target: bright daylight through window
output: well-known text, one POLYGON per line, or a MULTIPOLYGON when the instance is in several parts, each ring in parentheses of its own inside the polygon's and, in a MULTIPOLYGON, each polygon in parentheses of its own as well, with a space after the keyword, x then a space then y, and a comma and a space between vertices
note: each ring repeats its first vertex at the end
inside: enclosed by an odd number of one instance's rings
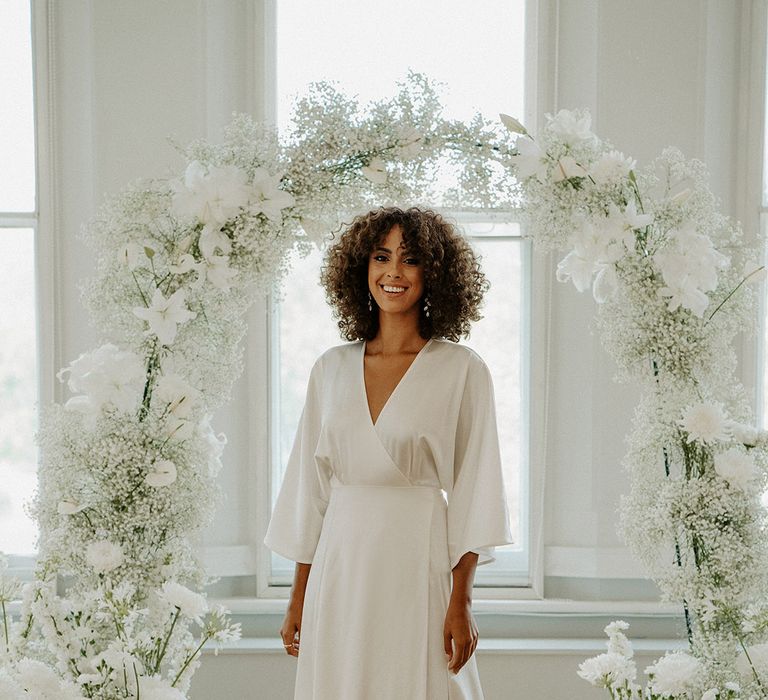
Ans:
MULTIPOLYGON (((524 0, 497 0, 471 5, 458 0, 409 3, 398 0, 392 3, 311 1, 277 4, 277 125, 288 123, 293 98, 305 92, 309 82, 333 79, 342 90, 364 102, 390 97, 411 69, 441 83, 441 96, 448 117, 467 120, 477 111, 494 120, 501 111, 523 116, 524 56, 524 0), (482 66, 483 80, 478 80, 478 66, 482 66)), ((491 285, 482 310, 485 318, 474 325, 470 338, 460 341, 476 350, 491 368, 496 398, 497 414, 514 545, 498 549, 496 563, 478 568, 475 585, 527 585, 529 568, 527 422, 527 375, 529 256, 513 214, 500 212, 488 215, 449 212, 471 238, 491 285)), ((321 256, 317 250, 304 259, 293 258, 292 271, 283 284, 285 297, 276 311, 272 342, 274 434, 280 437, 273 447, 273 500, 283 474, 305 396, 310 366, 323 349, 342 343, 318 282, 321 256)), ((272 583, 289 583, 292 575, 293 563, 272 553, 272 583)))
POLYGON ((36 529, 23 507, 35 490, 37 454, 33 436, 37 426, 37 372, 35 282, 35 235, 36 229, 35 158, 30 0, 7 0, 3 4, 3 18, 0 24, 0 88, 5 108, 0 111, 0 297, 3 301, 3 312, 0 316, 0 468, 4 484, 14 486, 0 491, 0 550, 11 555, 28 555, 34 553, 36 529))

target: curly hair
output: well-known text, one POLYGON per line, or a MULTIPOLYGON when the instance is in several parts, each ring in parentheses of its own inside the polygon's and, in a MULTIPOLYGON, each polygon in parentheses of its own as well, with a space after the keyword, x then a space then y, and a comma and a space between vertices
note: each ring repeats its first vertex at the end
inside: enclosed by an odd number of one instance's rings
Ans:
POLYGON ((396 224, 401 227, 404 246, 409 254, 417 256, 423 263, 424 296, 429 296, 430 315, 426 316, 419 300, 419 332, 422 338, 444 338, 457 342, 460 336, 469 336, 470 322, 482 319, 479 310, 484 294, 490 285, 480 267, 478 258, 466 238, 438 213, 418 208, 381 207, 355 218, 342 232, 338 241, 327 249, 321 271, 321 282, 343 338, 350 340, 371 340, 376 336, 379 326, 378 308, 375 303, 372 312, 368 308, 368 271, 370 255, 396 224))

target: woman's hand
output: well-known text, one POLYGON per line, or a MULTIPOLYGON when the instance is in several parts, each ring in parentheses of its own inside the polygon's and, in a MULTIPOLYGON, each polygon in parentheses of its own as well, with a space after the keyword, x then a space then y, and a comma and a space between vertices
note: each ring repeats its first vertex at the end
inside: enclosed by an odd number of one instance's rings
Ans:
POLYGON ((294 579, 286 613, 280 632, 284 647, 287 654, 298 657, 299 653, 299 644, 303 607, 305 592, 312 564, 296 562, 294 579))
POLYGON ((298 657, 299 653, 299 646, 302 616, 302 606, 293 603, 288 606, 283 622, 280 633, 286 653, 293 656, 298 657))
POLYGON ((448 668, 456 675, 475 651, 478 640, 478 630, 471 609, 471 603, 456 601, 452 598, 447 610, 444 626, 444 649, 448 659, 448 668))

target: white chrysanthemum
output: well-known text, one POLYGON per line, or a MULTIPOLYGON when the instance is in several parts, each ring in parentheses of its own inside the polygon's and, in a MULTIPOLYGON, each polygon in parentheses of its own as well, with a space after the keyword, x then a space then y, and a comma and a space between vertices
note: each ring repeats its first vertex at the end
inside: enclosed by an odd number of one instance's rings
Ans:
POLYGON ((653 692, 664 697, 671 697, 684 696, 695 688, 703 670, 701 662, 696 658, 684 652, 674 652, 667 654, 645 669, 646 674, 650 675, 651 679, 649 684, 653 692))
POLYGON ((757 470, 753 457, 742 448, 732 447, 714 456, 714 470, 731 485, 744 491, 748 490, 757 475, 757 470))
POLYGON ((122 547, 107 540, 97 540, 89 544, 86 549, 85 558, 89 565, 95 570, 100 573, 105 573, 114 569, 121 565, 124 560, 124 556, 122 547))
POLYGON ((182 585, 172 581, 168 581, 163 584, 160 596, 170 604, 175 607, 179 608, 182 614, 190 619, 197 620, 207 611, 208 607, 205 597, 189 589, 182 585))
POLYGON ((149 485, 155 488, 160 488, 168 486, 176 480, 177 476, 177 470, 176 466, 171 460, 161 459, 152 464, 150 470, 145 477, 145 482, 149 485))
POLYGON ((602 185, 612 182, 617 182, 623 180, 628 177, 630 171, 634 169, 636 165, 636 161, 630 157, 626 157, 621 151, 613 150, 602 155, 600 159, 590 168, 590 175, 597 185, 602 185))
POLYGON ((186 700, 185 694, 177 688, 171 686, 169 682, 157 676, 148 677, 143 675, 139 680, 140 688, 140 696, 142 700, 186 700))
POLYGON ((695 440, 706 444, 715 442, 728 440, 730 436, 728 426, 727 418, 724 412, 722 404, 713 402, 703 402, 688 406, 683 412, 682 419, 677 422, 687 434, 687 441, 691 442, 695 440))
POLYGON ((579 665, 578 675, 595 686, 607 688, 621 686, 625 683, 632 683, 636 676, 636 667, 633 661, 619 653, 607 652, 586 660, 579 665))

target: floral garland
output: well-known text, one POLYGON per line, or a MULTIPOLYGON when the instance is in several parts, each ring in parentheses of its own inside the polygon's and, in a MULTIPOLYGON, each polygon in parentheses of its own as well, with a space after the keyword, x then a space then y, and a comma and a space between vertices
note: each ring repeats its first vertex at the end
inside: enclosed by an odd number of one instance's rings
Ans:
POLYGON ((579 674, 594 685, 606 688, 613 698, 712 700, 766 698, 768 694, 768 544, 765 537, 766 511, 761 501, 768 471, 768 434, 755 428, 746 391, 735 379, 736 358, 731 342, 738 331, 752 328, 755 293, 750 283, 764 276, 764 268, 756 263, 757 246, 744 243, 742 232, 719 213, 702 164, 668 148, 647 170, 635 171, 635 162, 593 135, 588 113, 564 110, 551 117, 537 141, 514 119, 501 115, 506 126, 517 135, 514 169, 520 179, 530 235, 543 248, 570 250, 557 266, 557 280, 571 281, 580 292, 590 289, 599 305, 598 323, 604 344, 618 363, 618 380, 639 382, 643 392, 625 460, 632 486, 621 505, 621 529, 624 539, 662 590, 663 599, 683 604, 690 650, 667 654, 645 670, 650 678, 644 689, 636 681, 637 671, 623 621, 607 626, 608 651, 581 664, 579 674))
POLYGON ((137 182, 106 204, 84 233, 96 257, 96 275, 83 289, 84 300, 105 341, 58 373, 73 394, 65 404, 49 406, 42 417, 40 487, 31 509, 41 529, 36 580, 21 587, 0 569, 0 600, 3 617, 0 650, 0 696, 7 698, 179 700, 185 698, 203 646, 237 639, 241 632, 222 607, 210 608, 200 589, 207 580, 192 543, 213 517, 218 491, 216 480, 225 439, 210 428, 211 414, 227 400, 241 369, 245 310, 268 290, 278 291, 292 248, 307 252, 346 217, 375 204, 436 199, 432 183, 441 163, 450 161, 458 175, 442 203, 476 207, 505 204, 515 192, 510 167, 512 146, 508 133, 478 116, 469 124, 443 119, 434 87, 422 76, 412 73, 394 98, 362 108, 330 84, 318 83, 297 105, 286 139, 241 114, 235 117, 219 146, 200 141, 180 150, 188 161, 181 178, 137 182), (22 596, 21 618, 10 621, 5 604, 22 596), (56 580, 62 574, 68 582, 64 596, 56 594, 56 580))

